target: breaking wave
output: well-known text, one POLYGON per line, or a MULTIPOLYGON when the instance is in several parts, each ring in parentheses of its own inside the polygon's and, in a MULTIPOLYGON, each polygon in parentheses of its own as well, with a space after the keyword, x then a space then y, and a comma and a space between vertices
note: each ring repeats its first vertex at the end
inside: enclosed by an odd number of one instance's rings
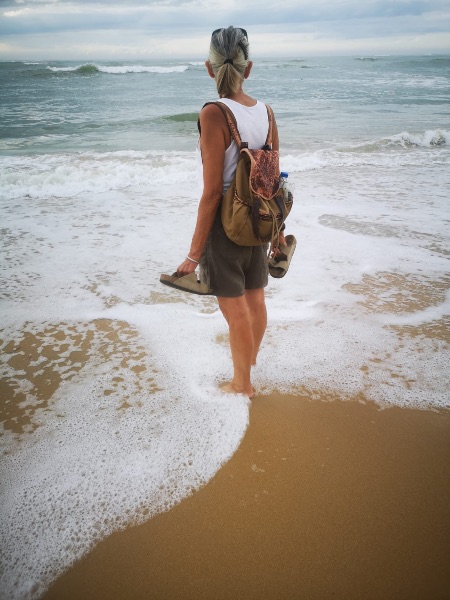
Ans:
MULTIPOLYGON (((91 152, 32 156, 6 157, 0 160, 0 197, 16 198, 21 197, 37 198, 74 196, 88 192, 100 192, 125 189, 131 186, 162 185, 168 180, 183 185, 195 185, 197 178, 197 164, 195 152, 159 152, 118 151, 101 153, 91 152)), ((448 152, 439 152, 449 144, 450 131, 436 129, 414 134, 405 131, 389 137, 354 146, 323 149, 312 152, 283 155, 283 165, 288 171, 299 172, 338 167, 348 168, 369 165, 389 168, 396 165, 425 166, 437 161, 444 163, 450 162, 448 152)), ((162 119, 175 122, 193 122, 198 118, 198 113, 183 113, 162 117, 162 119)))
POLYGON ((55 73, 65 73, 92 74, 96 73, 117 74, 140 73, 154 73, 158 74, 175 73, 182 73, 189 69, 189 65, 161 66, 131 65, 113 66, 107 66, 92 64, 84 64, 78 66, 62 67, 48 66, 47 69, 55 73))

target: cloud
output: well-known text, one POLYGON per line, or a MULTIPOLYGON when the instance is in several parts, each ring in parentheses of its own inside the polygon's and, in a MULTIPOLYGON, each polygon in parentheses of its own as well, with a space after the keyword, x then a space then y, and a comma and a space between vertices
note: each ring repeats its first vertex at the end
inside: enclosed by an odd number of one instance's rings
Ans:
POLYGON ((245 26, 249 32, 253 54, 265 54, 281 49, 288 54, 305 52, 338 52, 347 53, 372 48, 379 42, 380 51, 413 53, 419 51, 450 52, 450 11, 447 0, 315 0, 284 0, 282 6, 276 0, 229 0, 226 4, 221 0, 100 0, 0 0, 0 31, 9 51, 0 46, 0 57, 14 58, 31 51, 47 58, 76 58, 97 52, 98 58, 112 56, 139 56, 143 57, 179 55, 189 57, 203 56, 206 52, 210 31, 220 25, 232 24, 245 26))

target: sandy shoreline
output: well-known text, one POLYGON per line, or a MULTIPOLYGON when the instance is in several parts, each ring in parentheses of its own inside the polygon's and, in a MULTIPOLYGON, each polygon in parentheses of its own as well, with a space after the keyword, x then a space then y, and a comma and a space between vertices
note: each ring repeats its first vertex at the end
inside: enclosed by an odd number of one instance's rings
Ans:
POLYGON ((310 401, 305 398, 272 395, 253 399, 250 411, 250 426, 236 454, 205 487, 168 512, 157 516, 143 525, 112 534, 56 582, 44 597, 48 599, 240 599, 396 599, 448 599, 450 587, 450 526, 448 465, 450 456, 450 411, 420 411, 396 408, 381 410, 371 403, 310 401))

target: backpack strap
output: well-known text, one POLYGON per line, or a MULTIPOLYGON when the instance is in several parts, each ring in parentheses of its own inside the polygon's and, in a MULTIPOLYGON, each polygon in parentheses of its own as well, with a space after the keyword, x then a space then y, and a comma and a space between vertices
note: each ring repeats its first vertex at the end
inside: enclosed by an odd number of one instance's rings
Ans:
MULTIPOLYGON (((248 147, 248 143, 241 140, 235 116, 234 114, 228 106, 221 102, 209 102, 204 104, 203 108, 209 104, 213 104, 219 107, 226 119, 233 139, 235 142, 239 150, 241 150, 248 147)), ((266 141, 263 149, 267 150, 272 148, 272 136, 274 115, 270 105, 265 105, 267 110, 269 126, 266 141)), ((200 120, 198 120, 198 128, 200 135, 201 133, 200 120)))
POLYGON ((224 103, 218 102, 210 102, 205 104, 203 108, 209 104, 213 104, 217 106, 221 110, 224 115, 230 130, 231 135, 237 146, 239 150, 244 148, 248 148, 248 142, 242 142, 239 132, 236 119, 233 113, 224 103))
POLYGON ((268 116, 268 120, 269 124, 268 132, 265 144, 264 149, 272 149, 272 141, 274 116, 272 108, 267 104, 266 103, 266 108, 268 116))

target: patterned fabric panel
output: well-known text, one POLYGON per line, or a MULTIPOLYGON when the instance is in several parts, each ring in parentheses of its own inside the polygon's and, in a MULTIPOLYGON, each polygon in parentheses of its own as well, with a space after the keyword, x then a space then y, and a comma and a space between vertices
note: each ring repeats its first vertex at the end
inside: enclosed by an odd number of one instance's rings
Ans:
POLYGON ((278 191, 279 187, 278 167, 279 161, 279 155, 278 151, 268 150, 251 150, 245 149, 240 151, 249 155, 251 161, 250 178, 250 184, 252 192, 266 200, 272 199, 278 191))

